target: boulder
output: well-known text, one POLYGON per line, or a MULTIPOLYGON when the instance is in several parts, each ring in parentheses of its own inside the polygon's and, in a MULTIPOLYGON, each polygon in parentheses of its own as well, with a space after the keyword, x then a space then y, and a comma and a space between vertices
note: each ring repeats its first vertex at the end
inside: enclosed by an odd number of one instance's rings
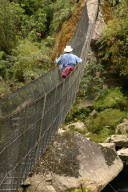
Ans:
MULTIPOLYGON (((89 107, 92 107, 94 104, 94 100, 91 99, 90 96, 86 96, 86 99, 82 101, 78 104, 78 108, 81 109, 89 107)), ((91 60, 92 62, 92 54, 90 59, 88 56, 88 60, 91 60)), ((91 53, 91 50, 90 51, 91 53)), ((94 63, 94 60, 93 61, 94 63)))
POLYGON ((98 18, 96 22, 95 27, 92 38, 93 42, 94 41, 98 40, 100 38, 103 31, 106 26, 106 25, 103 18, 101 11, 100 10, 98 17, 98 18))
POLYGON ((127 135, 111 135, 106 141, 106 142, 115 143, 116 147, 119 148, 128 147, 128 139, 127 135))
POLYGON ((105 24, 104 19, 103 17, 101 7, 99 10, 98 16, 96 21, 95 26, 92 37, 91 42, 91 48, 96 51, 97 51, 98 47, 97 46, 97 42, 96 44, 97 40, 99 40, 102 34, 102 33, 106 26, 106 22, 105 24))
POLYGON ((116 128, 116 134, 126 134, 127 136, 128 132, 128 119, 124 119, 122 123, 118 124, 116 128))
POLYGON ((84 123, 80 121, 78 121, 73 123, 72 123, 66 126, 64 129, 69 130, 75 130, 82 133, 85 132, 83 133, 87 132, 87 129, 84 123))
POLYGON ((104 147, 105 147, 115 150, 115 143, 98 143, 101 145, 104 147))
POLYGON ((28 192, 36 191, 37 192, 63 192, 67 190, 74 189, 83 189, 87 188, 92 190, 93 192, 97 192, 102 190, 111 180, 116 177, 123 168, 123 164, 122 162, 113 149, 109 149, 87 139, 79 133, 75 132, 66 131, 60 133, 62 134, 57 135, 53 143, 49 147, 46 152, 41 159, 39 164, 35 168, 33 176, 30 178, 31 182, 31 186, 28 188, 28 192))
POLYGON ((128 148, 123 148, 119 150, 118 149, 117 153, 122 160, 122 161, 127 162, 128 162, 128 148))
POLYGON ((97 113, 98 112, 94 109, 90 114, 91 117, 96 117, 97 113))

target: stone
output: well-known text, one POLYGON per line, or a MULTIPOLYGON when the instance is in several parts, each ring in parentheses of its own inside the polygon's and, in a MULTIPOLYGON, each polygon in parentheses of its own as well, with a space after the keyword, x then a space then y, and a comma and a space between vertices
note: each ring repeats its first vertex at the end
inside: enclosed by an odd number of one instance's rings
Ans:
POLYGON ((40 192, 56 192, 56 191, 53 186, 49 183, 48 184, 45 180, 45 176, 44 175, 36 174, 34 175, 30 178, 31 182, 31 186, 27 188, 28 189, 25 191, 29 192, 35 192, 33 191, 40 192))
POLYGON ((96 0, 90 0, 86 2, 88 15, 89 18, 89 22, 93 22, 91 23, 95 22, 96 16, 96 12, 95 11, 98 7, 98 1, 96 0))
POLYGON ((127 136, 128 132, 128 119, 124 119, 122 123, 118 124, 116 128, 116 134, 126 134, 127 136))
POLYGON ((97 111, 95 110, 93 110, 90 114, 91 117, 96 117, 97 111))
POLYGON ((98 50, 97 43, 97 42, 100 38, 104 29, 105 29, 106 25, 106 23, 104 21, 104 17, 103 17, 101 8, 99 6, 99 10, 98 15, 95 25, 95 26, 92 37, 91 41, 91 45, 90 43, 92 49, 94 50, 92 51, 97 51, 98 50))
POLYGON ((97 192, 102 190, 111 180, 119 174, 123 167, 123 163, 117 155, 115 151, 106 147, 102 147, 102 146, 86 138, 82 134, 75 132, 66 131, 58 135, 57 135, 54 141, 49 147, 44 155, 41 159, 41 161, 37 167, 35 168, 33 176, 31 178, 31 186, 29 187, 27 192, 33 192, 36 188, 36 192, 63 192, 66 190, 76 189, 80 189, 81 187, 86 188, 94 191, 92 192, 97 192))
POLYGON ((106 142, 110 142, 115 143, 116 147, 122 148, 123 147, 128 147, 128 139, 127 135, 111 135, 106 141, 106 142))
POLYGON ((98 143, 101 145, 104 147, 105 147, 115 150, 115 143, 98 143))
POLYGON ((25 183, 20 184, 24 187, 26 187, 31 185, 31 181, 29 176, 24 182, 25 183))
POLYGON ((87 129, 84 123, 80 121, 78 121, 73 123, 72 123, 66 126, 65 129, 68 130, 74 130, 82 132, 87 132, 87 129))
POLYGON ((103 18, 102 14, 100 11, 98 18, 96 22, 95 27, 92 38, 92 40, 98 40, 100 38, 103 31, 106 25, 103 18))
POLYGON ((48 185, 46 188, 46 192, 56 192, 56 191, 52 185, 48 185))
POLYGON ((62 134, 66 131, 62 128, 59 128, 58 130, 58 134, 62 134))
POLYGON ((128 161, 128 148, 123 148, 119 150, 118 149, 117 153, 122 160, 123 161, 128 161))
POLYGON ((79 103, 81 104, 78 104, 78 108, 81 109, 89 107, 92 107, 94 104, 94 100, 93 100, 88 97, 89 98, 85 97, 87 98, 83 101, 79 103))

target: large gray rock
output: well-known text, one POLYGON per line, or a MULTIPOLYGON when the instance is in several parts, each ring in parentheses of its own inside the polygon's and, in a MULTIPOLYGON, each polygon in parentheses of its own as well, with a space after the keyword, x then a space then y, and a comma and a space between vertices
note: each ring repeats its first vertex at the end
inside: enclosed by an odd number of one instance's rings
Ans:
POLYGON ((94 192, 98 192, 108 184, 112 179, 116 177, 123 167, 123 163, 122 162, 114 150, 106 148, 87 139, 82 135, 78 133, 68 132, 63 132, 55 138, 55 140, 49 148, 46 153, 42 158, 39 164, 35 169, 33 176, 30 178, 31 182, 31 187, 28 188, 28 192, 33 192, 36 188, 36 192, 62 192, 66 190, 78 188, 82 187, 84 188, 86 187, 90 189, 94 192))

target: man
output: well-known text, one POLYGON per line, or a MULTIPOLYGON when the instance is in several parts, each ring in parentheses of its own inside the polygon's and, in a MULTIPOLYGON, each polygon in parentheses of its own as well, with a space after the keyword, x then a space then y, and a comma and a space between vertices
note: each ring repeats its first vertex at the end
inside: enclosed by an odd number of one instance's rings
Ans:
POLYGON ((73 54, 72 53, 73 50, 71 46, 66 46, 64 50, 64 54, 60 56, 60 57, 56 59, 56 63, 60 65, 61 75, 64 79, 65 78, 69 75, 71 71, 73 71, 74 68, 77 64, 82 62, 82 59, 77 56, 73 54))

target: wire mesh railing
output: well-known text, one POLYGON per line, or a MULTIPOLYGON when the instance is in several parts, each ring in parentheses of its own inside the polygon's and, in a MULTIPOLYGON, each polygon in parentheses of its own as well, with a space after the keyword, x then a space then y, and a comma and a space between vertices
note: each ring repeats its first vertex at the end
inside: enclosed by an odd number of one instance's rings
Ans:
POLYGON ((96 8, 94 21, 90 22, 88 15, 87 5, 84 6, 83 12, 76 31, 71 41, 71 44, 74 49, 75 53, 83 58, 83 63, 77 66, 77 68, 65 79, 61 79, 59 71, 57 67, 50 71, 46 74, 38 79, 33 81, 25 87, 19 89, 15 92, 4 98, 0 100, 0 192, 4 191, 7 192, 11 191, 15 192, 20 185, 32 171, 32 167, 45 151, 48 144, 56 132, 58 127, 64 122, 66 115, 74 101, 76 96, 77 91, 79 87, 80 81, 83 75, 84 69, 84 64, 86 61, 87 54, 95 19, 97 14, 98 4, 96 8))

